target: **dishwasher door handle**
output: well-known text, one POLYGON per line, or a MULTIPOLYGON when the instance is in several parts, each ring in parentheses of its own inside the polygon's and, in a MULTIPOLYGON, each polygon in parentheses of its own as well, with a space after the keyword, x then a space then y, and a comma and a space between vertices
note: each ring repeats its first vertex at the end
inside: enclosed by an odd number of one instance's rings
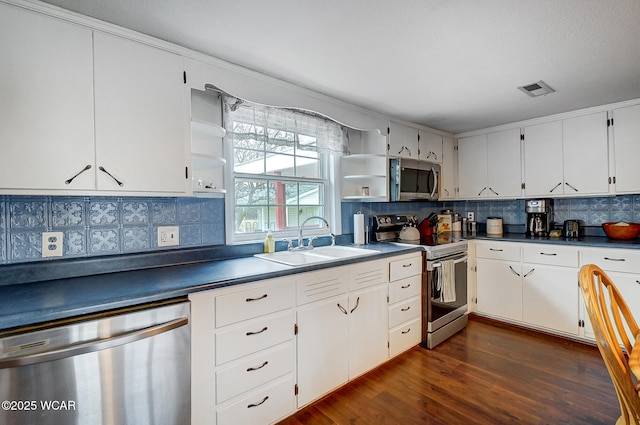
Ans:
POLYGON ((72 344, 65 347, 43 352, 31 354, 19 357, 0 360, 0 369, 10 368, 52 361, 79 355, 103 350, 134 342, 158 335, 183 326, 188 324, 188 317, 182 317, 177 319, 149 327, 129 332, 116 336, 101 340, 95 340, 88 342, 76 344, 72 344))

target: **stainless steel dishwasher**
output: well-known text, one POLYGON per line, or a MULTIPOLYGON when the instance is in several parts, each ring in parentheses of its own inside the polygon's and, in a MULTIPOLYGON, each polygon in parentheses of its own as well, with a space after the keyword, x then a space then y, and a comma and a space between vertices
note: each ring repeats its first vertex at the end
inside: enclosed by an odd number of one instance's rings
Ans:
POLYGON ((0 425, 42 425, 57 424, 80 425, 190 425, 190 318, 189 303, 181 300, 177 302, 158 303, 147 307, 123 309, 107 313, 47 324, 36 328, 26 328, 0 334, 0 425))

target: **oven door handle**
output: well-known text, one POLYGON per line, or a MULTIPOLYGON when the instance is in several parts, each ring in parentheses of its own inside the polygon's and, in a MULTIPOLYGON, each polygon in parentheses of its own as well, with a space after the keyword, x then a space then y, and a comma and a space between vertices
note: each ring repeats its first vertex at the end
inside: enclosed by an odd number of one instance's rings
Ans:
MULTIPOLYGON (((468 255, 465 255, 465 256, 458 258, 457 257, 454 261, 454 264, 457 264, 462 262, 466 262, 468 259, 468 255)), ((435 262, 437 263, 433 263, 432 266, 433 268, 437 268, 442 267, 442 262, 435 262)))

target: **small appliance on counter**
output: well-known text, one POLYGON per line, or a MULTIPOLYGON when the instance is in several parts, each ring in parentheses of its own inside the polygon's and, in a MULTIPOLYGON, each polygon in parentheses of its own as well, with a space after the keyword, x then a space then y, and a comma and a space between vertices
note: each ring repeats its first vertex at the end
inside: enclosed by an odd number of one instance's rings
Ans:
POLYGON ((502 218, 494 217, 488 217, 487 219, 486 230, 487 236, 499 237, 503 237, 503 222, 502 218))
POLYGON ((526 200, 525 211, 527 215, 527 228, 526 232, 527 236, 533 236, 544 237, 549 236, 549 232, 553 227, 553 200, 549 199, 526 200))
POLYGON ((566 238, 581 238, 584 234, 582 222, 579 220, 565 220, 563 227, 563 236, 566 238))

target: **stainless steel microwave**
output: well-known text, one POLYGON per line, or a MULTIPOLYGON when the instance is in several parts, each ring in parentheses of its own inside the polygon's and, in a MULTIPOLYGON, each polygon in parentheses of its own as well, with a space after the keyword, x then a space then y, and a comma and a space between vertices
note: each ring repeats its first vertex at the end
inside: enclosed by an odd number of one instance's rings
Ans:
POLYGON ((439 187, 440 165, 428 162, 408 159, 396 158, 389 159, 390 172, 389 176, 390 188, 390 201, 426 200, 434 201, 439 199, 439 187))

